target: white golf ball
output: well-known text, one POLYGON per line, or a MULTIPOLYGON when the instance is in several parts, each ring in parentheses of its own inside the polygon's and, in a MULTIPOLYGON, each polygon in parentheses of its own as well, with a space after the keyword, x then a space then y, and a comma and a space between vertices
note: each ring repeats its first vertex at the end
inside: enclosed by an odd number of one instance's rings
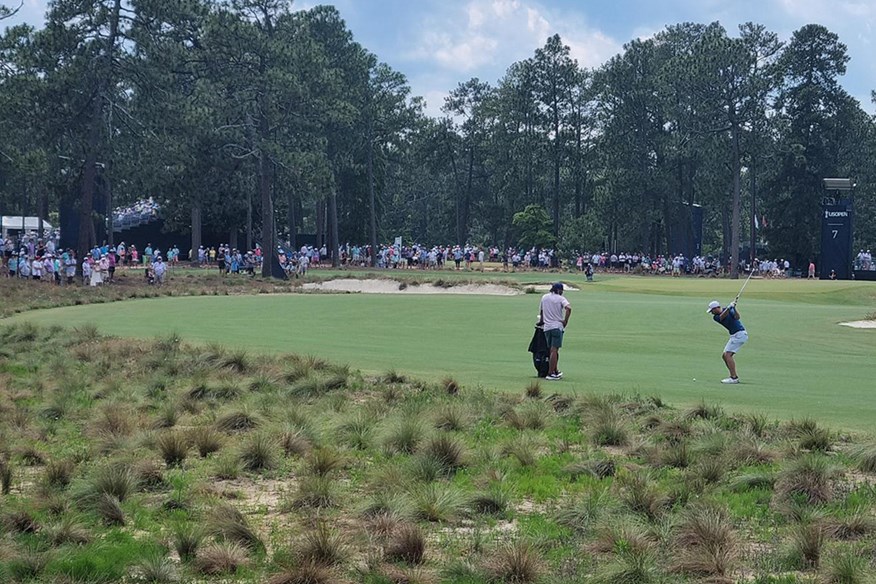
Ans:
POLYGON ((694 383, 696 380, 696 378, 693 378, 694 383))

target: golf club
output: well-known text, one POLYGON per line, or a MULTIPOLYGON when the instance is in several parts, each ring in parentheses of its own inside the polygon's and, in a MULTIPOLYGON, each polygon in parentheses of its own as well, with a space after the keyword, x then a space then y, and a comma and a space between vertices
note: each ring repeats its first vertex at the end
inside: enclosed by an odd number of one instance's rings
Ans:
POLYGON ((755 271, 756 265, 752 265, 748 278, 745 281, 739 292, 735 298, 734 303, 738 301, 747 285, 755 271))

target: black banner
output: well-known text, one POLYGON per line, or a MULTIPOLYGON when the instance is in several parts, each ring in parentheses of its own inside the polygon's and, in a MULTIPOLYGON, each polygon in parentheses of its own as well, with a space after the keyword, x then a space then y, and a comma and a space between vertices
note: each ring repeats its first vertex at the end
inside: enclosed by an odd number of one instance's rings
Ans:
POLYGON ((831 205, 823 205, 822 210, 822 231, 819 276, 822 280, 832 278, 846 280, 852 278, 853 207, 850 200, 844 200, 831 205))

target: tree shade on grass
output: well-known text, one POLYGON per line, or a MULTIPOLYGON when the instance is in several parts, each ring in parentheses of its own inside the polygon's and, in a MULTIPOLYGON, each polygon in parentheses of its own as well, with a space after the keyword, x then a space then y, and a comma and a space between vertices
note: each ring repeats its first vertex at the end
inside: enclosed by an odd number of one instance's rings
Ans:
MULTIPOLYGON (((876 288, 865 283, 786 281, 752 281, 739 306, 751 339, 736 358, 743 383, 728 390, 717 382, 726 375, 720 356, 727 334, 705 314, 705 304, 714 297, 725 302, 734 297, 741 282, 725 280, 650 278, 609 278, 566 294, 574 308, 560 362, 566 378, 551 386, 551 391, 655 394, 682 406, 715 401, 734 411, 751 411, 784 418, 813 416, 830 426, 868 430, 876 412, 870 393, 876 378, 876 332, 838 326, 839 321, 858 320, 873 309, 876 288)), ((9 319, 73 327, 94 323, 106 334, 150 338, 176 331, 190 342, 218 342, 256 354, 261 352, 311 354, 370 372, 396 371, 438 381, 451 374, 463 388, 476 386, 505 391, 522 391, 535 375, 526 348, 538 308, 538 294, 507 297, 354 295, 272 295, 151 299, 31 312, 9 319)))

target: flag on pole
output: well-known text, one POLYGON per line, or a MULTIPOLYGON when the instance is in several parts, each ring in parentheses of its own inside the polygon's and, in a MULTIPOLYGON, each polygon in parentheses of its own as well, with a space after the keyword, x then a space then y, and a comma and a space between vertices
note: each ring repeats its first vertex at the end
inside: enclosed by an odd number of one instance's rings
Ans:
POLYGON ((758 230, 760 229, 760 225, 757 217, 755 214, 754 221, 755 229, 758 230))

